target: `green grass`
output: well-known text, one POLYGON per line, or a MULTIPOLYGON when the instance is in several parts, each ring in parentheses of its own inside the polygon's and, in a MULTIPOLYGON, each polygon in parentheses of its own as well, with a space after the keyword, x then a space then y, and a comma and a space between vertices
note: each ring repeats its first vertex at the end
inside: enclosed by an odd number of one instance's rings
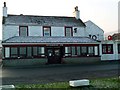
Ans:
POLYGON ((58 82, 54 83, 42 84, 37 84, 23 85, 18 85, 14 86, 16 87, 16 90, 24 90, 29 89, 30 90, 37 89, 37 88, 41 90, 42 89, 64 89, 69 90, 67 89, 72 90, 118 90, 118 86, 120 89, 119 85, 120 87, 120 79, 118 78, 99 78, 101 79, 96 79, 90 80, 90 86, 85 87, 81 87, 73 88, 69 86, 69 82, 58 82))

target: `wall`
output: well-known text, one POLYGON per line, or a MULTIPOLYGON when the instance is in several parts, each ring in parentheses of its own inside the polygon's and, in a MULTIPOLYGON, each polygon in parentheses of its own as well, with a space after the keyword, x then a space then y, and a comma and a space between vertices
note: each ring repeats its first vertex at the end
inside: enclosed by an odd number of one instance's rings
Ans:
POLYGON ((101 61, 100 58, 101 57, 77 57, 73 58, 69 57, 67 58, 63 58, 63 63, 68 64, 83 64, 83 63, 85 64, 90 63, 88 64, 93 63, 97 63, 101 61), (89 59, 88 60, 88 58, 89 58, 89 59))
POLYGON ((102 61, 107 60, 118 60, 119 59, 118 48, 118 42, 117 41, 113 41, 109 40, 110 41, 106 41, 102 42, 100 50, 101 52, 101 60, 104 60, 102 61), (102 54, 102 44, 113 44, 113 54, 102 54))
POLYGON ((17 26, 13 26, 9 25, 5 26, 7 25, 3 25, 3 29, 2 34, 3 32, 2 36, 2 40, 5 40, 9 38, 14 36, 18 36, 19 34, 19 27, 17 26))
POLYGON ((84 24, 86 24, 86 34, 89 36, 90 35, 94 36, 92 35, 96 35, 97 36, 97 40, 103 41, 104 39, 104 31, 95 24, 93 22, 89 21, 88 21, 84 24))
POLYGON ((86 37, 85 28, 83 27, 73 27, 73 36, 75 36, 86 37), (74 29, 77 28, 77 33, 74 32, 74 29))
POLYGON ((28 28, 29 36, 43 36, 43 31, 41 26, 29 26, 28 28))
POLYGON ((64 27, 51 27, 51 36, 65 36, 64 31, 65 33, 64 28, 64 27))
MULTIPOLYGON (((3 40, 5 40, 12 37, 17 36, 19 36, 19 26, 11 25, 3 25, 3 40)), ((28 32, 29 36, 43 36, 43 27, 41 26, 29 26, 28 28, 28 32)), ((64 36, 65 34, 63 33, 65 33, 64 29, 66 28, 62 27, 51 27, 51 35, 54 36, 64 36)), ((83 27, 73 27, 73 36, 81 36, 82 37, 86 35, 85 32, 85 28, 83 27), (74 28, 77 28, 77 33, 74 32, 74 28)))
POLYGON ((21 59, 17 60, 19 59, 7 60, 3 60, 2 63, 3 61, 3 66, 26 66, 33 65, 31 66, 40 65, 45 65, 47 63, 47 59, 46 58, 42 58, 40 59, 21 59))

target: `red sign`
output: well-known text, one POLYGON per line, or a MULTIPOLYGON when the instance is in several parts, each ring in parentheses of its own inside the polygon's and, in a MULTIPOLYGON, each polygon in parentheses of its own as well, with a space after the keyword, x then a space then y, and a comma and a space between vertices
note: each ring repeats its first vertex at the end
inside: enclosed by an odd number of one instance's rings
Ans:
POLYGON ((110 34, 108 37, 108 40, 112 40, 112 36, 110 34))

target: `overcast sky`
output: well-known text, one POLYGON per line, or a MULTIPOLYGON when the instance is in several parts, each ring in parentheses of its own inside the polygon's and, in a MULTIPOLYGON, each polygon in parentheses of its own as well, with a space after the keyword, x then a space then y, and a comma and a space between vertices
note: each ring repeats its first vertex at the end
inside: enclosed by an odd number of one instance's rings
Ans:
MULTIPOLYGON (((35 15, 52 16, 73 16, 74 7, 77 6, 79 7, 80 13, 80 17, 83 22, 90 20, 96 24, 106 32, 104 33, 116 31, 118 30, 118 1, 120 0, 0 0, 0 8, 1 6, 0 15, 2 16, 2 12, 3 2, 5 1, 7 4, 8 10, 8 14, 15 14, 20 15, 18 14, 31 15, 35 15)), ((0 26, 0 40, 1 38, 2 28, 2 24, 0 26)), ((1 16, 0 19, 2 23, 2 17, 1 16)))

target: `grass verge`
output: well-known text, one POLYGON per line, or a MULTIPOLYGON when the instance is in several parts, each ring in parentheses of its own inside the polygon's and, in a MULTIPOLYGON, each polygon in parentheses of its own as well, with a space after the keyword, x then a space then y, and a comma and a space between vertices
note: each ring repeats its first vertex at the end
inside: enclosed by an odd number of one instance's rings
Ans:
POLYGON ((75 88, 70 87, 68 82, 58 82, 54 83, 42 84, 32 84, 28 85, 30 84, 26 85, 21 85, 23 84, 20 85, 16 85, 15 87, 17 88, 14 90, 34 90, 32 89, 36 90, 49 89, 56 89, 54 90, 58 89, 62 90, 60 89, 71 90, 119 90, 120 86, 120 78, 116 78, 118 77, 114 78, 104 78, 94 79, 90 80, 90 86, 83 87, 79 87, 75 88))

